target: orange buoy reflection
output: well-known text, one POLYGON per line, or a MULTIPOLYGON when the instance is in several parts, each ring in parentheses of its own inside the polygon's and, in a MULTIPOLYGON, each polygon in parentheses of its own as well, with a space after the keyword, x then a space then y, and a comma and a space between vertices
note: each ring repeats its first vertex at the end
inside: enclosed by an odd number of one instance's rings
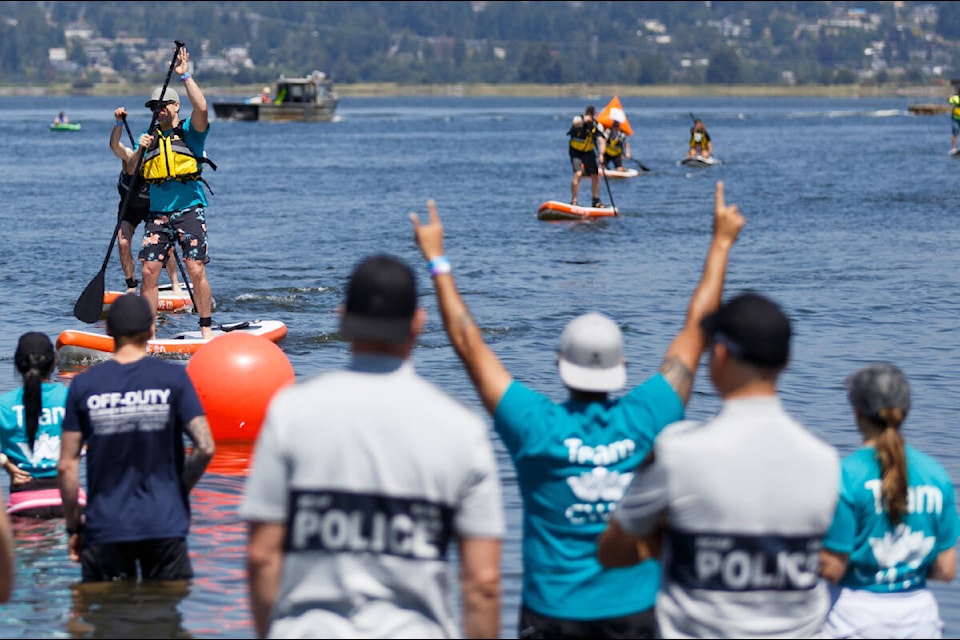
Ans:
POLYGON ((247 476, 252 462, 254 442, 221 442, 217 441, 215 445, 216 449, 214 456, 207 468, 206 473, 234 476, 247 476))

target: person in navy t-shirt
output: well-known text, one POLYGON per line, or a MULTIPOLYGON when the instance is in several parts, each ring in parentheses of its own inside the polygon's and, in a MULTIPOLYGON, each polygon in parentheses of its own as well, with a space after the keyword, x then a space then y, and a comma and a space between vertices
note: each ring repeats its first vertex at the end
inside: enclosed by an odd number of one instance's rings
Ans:
POLYGON ((106 329, 115 341, 113 358, 77 375, 69 386, 58 469, 71 560, 81 562, 82 582, 132 580, 139 578, 151 580, 179 580, 193 577, 187 544, 190 521, 189 493, 214 455, 214 443, 205 414, 185 367, 148 356, 147 342, 155 334, 154 313, 145 299, 133 293, 122 296, 110 306, 106 329), (80 458, 86 445, 87 507, 82 517, 78 502, 80 458), (194 443, 190 453, 185 452, 184 433, 194 443))

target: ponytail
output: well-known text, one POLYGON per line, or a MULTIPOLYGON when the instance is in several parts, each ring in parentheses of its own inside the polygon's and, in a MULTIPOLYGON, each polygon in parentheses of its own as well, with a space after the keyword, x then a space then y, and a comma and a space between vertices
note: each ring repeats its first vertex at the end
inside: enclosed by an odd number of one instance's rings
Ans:
POLYGON ((885 407, 879 411, 877 418, 879 426, 885 427, 874 440, 877 458, 881 468, 881 489, 888 518, 893 525, 900 523, 907 512, 907 470, 905 444, 899 429, 905 417, 905 411, 898 407, 885 407))
POLYGON ((53 370, 55 357, 52 353, 42 352, 40 353, 18 353, 15 358, 15 364, 23 379, 23 394, 24 416, 27 440, 32 453, 39 424, 39 420, 42 409, 42 382, 49 378, 53 370))

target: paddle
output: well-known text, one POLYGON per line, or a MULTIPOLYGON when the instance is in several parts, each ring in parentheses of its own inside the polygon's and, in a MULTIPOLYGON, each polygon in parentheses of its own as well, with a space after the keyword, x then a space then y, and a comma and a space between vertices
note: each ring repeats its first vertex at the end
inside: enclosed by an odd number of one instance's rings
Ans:
MULTIPOLYGON (((105 285, 105 273, 110 260, 123 217, 133 193, 133 189, 126 191, 118 216, 117 222, 111 236, 107 251, 99 271, 88 284, 75 303, 73 313, 76 318, 88 324, 99 320, 103 307, 103 300, 105 285)), ((183 42, 175 41, 175 51, 161 89, 160 96, 154 108, 151 122, 148 131, 153 131, 157 123, 159 112, 162 107, 163 99, 179 54, 180 49, 185 46, 183 42)), ((142 151, 139 155, 135 173, 140 173, 143 160, 142 151)))
POLYGON ((598 168, 598 172, 602 174, 608 193, 610 201, 611 206, 615 211, 616 208, 610 187, 608 179, 606 175, 605 166, 603 171, 600 171, 600 159, 598 150, 595 146, 594 152, 597 159, 598 168))
POLYGON ((638 166, 642 171, 647 172, 651 171, 651 169, 650 169, 641 163, 637 160, 631 158, 630 160, 638 165, 638 166))
MULTIPOLYGON (((189 281, 184 266, 176 249, 176 244, 174 243, 172 250, 178 266, 182 281, 188 290, 189 295, 193 304, 194 310, 197 310, 197 306, 192 287, 188 286, 189 281)), ((135 141, 125 116, 124 115, 123 120, 124 125, 129 137, 132 146, 135 146, 135 141)), ((130 186, 133 186, 132 181, 130 186)))
POLYGON ((194 294, 191 281, 189 280, 182 261, 177 250, 176 243, 173 244, 172 251, 176 260, 183 285, 188 291, 195 312, 199 313, 197 303, 194 294))

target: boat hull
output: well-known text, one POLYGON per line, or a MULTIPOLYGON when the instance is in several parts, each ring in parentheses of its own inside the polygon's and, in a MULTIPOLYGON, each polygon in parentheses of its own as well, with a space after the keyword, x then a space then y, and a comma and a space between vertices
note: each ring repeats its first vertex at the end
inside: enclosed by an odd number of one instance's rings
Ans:
POLYGON ((328 122, 333 120, 338 100, 330 100, 319 104, 297 103, 276 105, 268 103, 256 104, 237 102, 217 102, 213 104, 215 114, 218 119, 242 121, 293 122, 328 122))
POLYGON ((217 118, 223 120, 252 121, 258 120, 259 116, 259 109, 260 105, 244 103, 235 103, 224 102, 220 103, 213 103, 214 111, 217 118))

